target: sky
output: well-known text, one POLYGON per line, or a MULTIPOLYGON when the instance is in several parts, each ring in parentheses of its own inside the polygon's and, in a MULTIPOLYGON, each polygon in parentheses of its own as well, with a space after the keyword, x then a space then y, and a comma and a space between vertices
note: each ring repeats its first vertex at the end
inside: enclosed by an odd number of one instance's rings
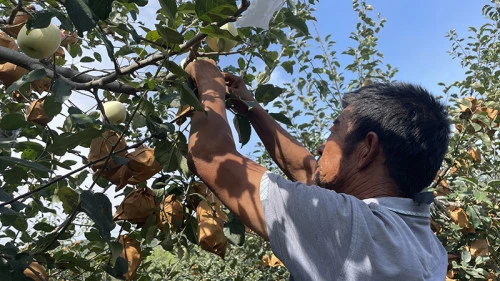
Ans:
MULTIPOLYGON (((371 17, 375 17, 377 13, 388 20, 379 34, 379 49, 385 56, 384 61, 399 69, 396 80, 417 83, 427 88, 436 95, 442 91, 442 87, 438 86, 438 82, 450 83, 465 76, 457 60, 453 60, 447 52, 451 49, 451 42, 444 36, 452 29, 456 29, 459 36, 464 37, 468 36, 468 27, 482 25, 485 21, 481 13, 482 7, 490 1, 480 0, 421 0, 417 1, 399 0, 373 0, 366 3, 373 5, 374 10, 369 12, 371 17)), ((317 6, 317 10, 314 14, 317 19, 317 26, 322 37, 328 34, 332 34, 332 38, 336 41, 338 50, 345 50, 353 41, 348 38, 350 32, 354 29, 357 19, 357 15, 352 9, 352 1, 342 1, 322 0, 317 6)))
MULTIPOLYGON (((390 0, 369 0, 365 3, 373 5, 373 10, 369 12, 369 16, 376 19, 379 12, 387 21, 378 35, 378 50, 384 54, 384 63, 390 64, 400 70, 394 78, 399 81, 409 82, 421 85, 437 97, 443 94, 443 87, 438 85, 439 81, 448 84, 466 77, 459 61, 453 59, 448 52, 451 50, 451 41, 444 36, 451 30, 455 29, 459 37, 467 37, 469 26, 480 26, 486 22, 481 12, 482 7, 490 1, 483 0, 426 0, 414 1, 402 0, 398 1, 390 0)), ((336 41, 335 49, 342 68, 352 62, 351 57, 340 53, 356 43, 348 37, 355 28, 358 16, 352 7, 352 1, 342 1, 322 0, 316 6, 316 10, 313 14, 317 19, 316 24, 321 38, 331 33, 331 39, 336 41)), ((292 80, 292 75, 287 73, 279 66, 273 73, 270 82, 278 85, 292 80)), ((250 142, 241 149, 244 154, 250 154, 259 138, 253 133, 250 142)), ((312 46, 311 52, 321 53, 318 47, 312 46)), ((310 35, 315 36, 313 26, 309 24, 310 35)))

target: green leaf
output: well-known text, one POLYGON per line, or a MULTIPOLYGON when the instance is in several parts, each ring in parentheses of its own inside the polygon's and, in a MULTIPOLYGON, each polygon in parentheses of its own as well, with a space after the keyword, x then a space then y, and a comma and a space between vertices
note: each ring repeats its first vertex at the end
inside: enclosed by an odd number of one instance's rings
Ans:
POLYGON ((275 120, 289 126, 292 126, 292 122, 291 121, 288 117, 281 113, 269 113, 275 120))
POLYGON ((207 26, 200 28, 200 32, 201 32, 211 37, 218 38, 222 38, 231 40, 240 41, 240 38, 232 35, 229 31, 225 30, 223 30, 217 26, 213 25, 207 25, 207 26))
POLYGON ((79 36, 83 37, 83 32, 92 30, 97 24, 97 17, 90 8, 85 0, 68 0, 64 2, 64 6, 65 6, 69 17, 75 26, 78 32, 79 36))
POLYGON ((228 240, 230 242, 235 245, 240 246, 244 245, 245 237, 245 226, 241 222, 233 213, 229 213, 228 217, 229 221, 225 223, 224 228, 224 233, 228 240))
POLYGON ((60 28, 66 30, 73 31, 73 24, 69 21, 64 13, 52 7, 48 7, 47 9, 37 11, 37 12, 32 14, 32 18, 30 18, 26 24, 27 29, 43 28, 47 27, 50 23, 53 17, 57 17, 61 24, 60 28))
POLYGON ((33 82, 34 81, 39 80, 46 77, 47 75, 46 70, 42 68, 43 69, 35 69, 24 75, 19 79, 13 83, 7 88, 6 93, 9 94, 14 91, 19 90, 24 84, 33 82))
POLYGON ((192 88, 186 83, 181 83, 183 84, 177 84, 180 91, 182 100, 187 104, 188 104, 192 106, 198 111, 203 111, 204 113, 204 108, 202 104, 201 104, 192 88))
POLYGON ((467 264, 471 261, 471 255, 468 251, 464 249, 463 251, 462 249, 461 256, 462 264, 466 265, 467 264))
POLYGON ((112 220, 112 205, 110 201, 106 195, 102 193, 93 193, 90 191, 85 190, 80 194, 80 198, 81 208, 96 224, 99 230, 100 235, 104 240, 109 242, 111 238, 110 232, 113 228, 114 224, 112 220))
POLYGON ((95 60, 94 58, 87 56, 85 56, 81 58, 80 61, 82 63, 87 63, 94 62, 95 60))
POLYGON ((115 263, 117 258, 119 257, 123 250, 123 245, 120 243, 116 241, 112 241, 109 243, 109 247, 111 252, 111 261, 113 264, 115 263))
POLYGON ((3 161, 8 162, 15 165, 21 166, 38 171, 43 172, 50 172, 50 169, 42 165, 35 162, 24 160, 26 159, 21 159, 8 156, 0 156, 0 159, 3 163, 3 161))
POLYGON ((37 159, 38 153, 34 150, 30 148, 23 150, 22 155, 21 153, 21 158, 24 159, 31 161, 33 161, 37 159))
POLYGON ((166 44, 181 44, 184 42, 184 38, 182 34, 171 28, 166 26, 163 26, 158 24, 156 25, 155 25, 159 34, 166 44))
POLYGON ((0 216, 0 222, 5 226, 12 226, 16 229, 20 231, 25 231, 28 227, 27 221, 26 220, 24 216, 19 213, 13 211, 12 213, 8 213, 2 212, 2 216, 0 216))
POLYGON ((70 169, 72 168, 70 167, 78 163, 76 162, 78 161, 72 160, 66 160, 61 163, 61 162, 56 163, 59 165, 59 166, 69 170, 70 169))
POLYGON ((236 1, 234 0, 195 0, 195 10, 197 17, 201 20, 206 23, 218 22, 226 19, 229 17, 234 15, 237 10, 236 1))
POLYGON ((487 185, 494 188, 493 189, 493 190, 497 190, 497 192, 500 192, 500 180, 493 180, 489 181, 487 185))
POLYGON ((263 84, 258 86, 255 92, 255 97, 257 101, 261 103, 266 104, 272 101, 280 95, 285 91, 285 89, 275 86, 271 84, 263 84))
POLYGON ((100 29, 99 32, 96 33, 97 37, 102 40, 106 48, 108 55, 108 56, 110 59, 110 60, 114 61, 115 57, 114 51, 114 47, 110 40, 107 37, 100 29))
POLYGON ((0 119, 0 129, 9 131, 14 130, 25 127, 27 123, 24 115, 19 113, 11 113, 3 116, 2 115, 2 119, 0 119))
POLYGON ((184 70, 184 69, 174 62, 172 61, 165 61, 164 64, 167 69, 172 73, 178 76, 179 77, 189 77, 189 76, 184 70))
POLYGON ((293 74, 293 66, 295 65, 295 61, 284 61, 286 62, 282 62, 281 65, 286 72, 290 74, 293 74))
POLYGON ((94 52, 94 57, 97 61, 102 62, 102 57, 100 53, 96 52, 94 52))
POLYGON ((482 219, 480 215, 481 213, 481 207, 477 205, 472 205, 467 207, 466 212, 469 217, 470 221, 472 225, 475 229, 479 228, 482 223, 482 219))
POLYGON ((301 18, 293 14, 290 10, 286 9, 284 9, 284 17, 285 15, 284 23, 295 29, 303 35, 305 36, 309 35, 309 31, 306 22, 301 18))
POLYGON ((239 137, 239 142, 242 146, 246 144, 250 140, 251 132, 251 126, 250 121, 246 116, 239 114, 238 114, 234 116, 233 121, 234 125, 239 137))
POLYGON ((33 244, 31 245, 32 249, 32 252, 38 252, 44 250, 50 250, 55 248, 60 245, 56 238, 58 234, 58 232, 52 232, 44 236, 39 236, 38 240, 33 244))
POLYGON ((94 138, 100 136, 102 132, 95 128, 88 128, 86 130, 71 134, 72 133, 64 133, 58 136, 53 136, 53 143, 48 146, 47 150, 59 156, 62 156, 66 154, 67 150, 72 149, 79 145, 89 142, 94 138))
POLYGON ((94 125, 96 122, 96 120, 88 115, 84 114, 72 114, 68 117, 70 117, 72 124, 79 125, 94 125))
POLYGON ((162 7, 162 11, 164 11, 170 19, 174 19, 176 18, 177 8, 177 4, 175 0, 159 0, 160 6, 162 7))
POLYGON ((45 28, 49 26, 51 22, 51 19, 55 16, 53 12, 48 10, 43 10, 36 13, 34 13, 32 17, 27 21, 26 26, 28 30, 40 28, 45 28))
POLYGON ((44 99, 43 108, 44 112, 50 117, 53 117, 57 115, 61 112, 62 108, 62 103, 56 101, 54 95, 50 95, 52 96, 49 96, 44 99))
POLYGON ((42 221, 37 223, 33 226, 33 229, 40 231, 47 232, 52 232, 56 227, 47 223, 42 221))
POLYGON ((109 16, 112 10, 112 4, 114 0, 88 0, 88 5, 94 14, 101 20, 106 20, 109 16))
POLYGON ((161 36, 157 30, 152 30, 147 33, 145 38, 148 40, 155 42, 161 38, 161 36))
POLYGON ((118 257, 113 267, 107 264, 103 264, 101 265, 106 272, 112 276, 119 279, 124 280, 125 280, 124 275, 128 270, 128 261, 122 257, 118 257))
POLYGON ((167 140, 160 140, 155 145, 155 159, 163 168, 165 172, 172 172, 176 170, 179 166, 179 162, 177 156, 176 157, 177 152, 177 148, 173 144, 173 143, 167 140))
POLYGON ((152 136, 153 137, 158 139, 162 139, 166 138, 169 134, 175 131, 175 127, 172 124, 168 123, 165 124, 156 122, 150 119, 152 119, 153 118, 148 118, 144 121, 146 121, 146 125, 148 129, 152 136))
MULTIPOLYGON (((477 132, 476 135, 480 138, 483 143, 484 146, 489 147, 490 147, 491 143, 491 140, 489 136, 485 133, 481 132, 477 132)), ((473 125, 475 124, 474 122, 473 125)))
POLYGON ((58 103, 63 103, 69 98, 71 94, 72 86, 64 80, 62 79, 57 79, 54 84, 53 90, 54 94, 54 101, 58 103))
POLYGON ((68 214, 69 214, 75 209, 78 204, 79 200, 79 196, 77 192, 70 188, 65 186, 61 186, 63 187, 58 188, 55 195, 61 200, 63 207, 64 212, 68 214))

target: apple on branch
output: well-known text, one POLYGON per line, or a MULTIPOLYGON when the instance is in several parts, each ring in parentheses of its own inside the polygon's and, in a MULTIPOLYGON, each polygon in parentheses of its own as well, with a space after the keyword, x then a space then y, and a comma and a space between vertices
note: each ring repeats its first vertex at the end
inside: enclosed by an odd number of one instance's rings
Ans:
POLYGON ((54 54, 59 47, 61 42, 61 32, 58 27, 51 23, 48 27, 39 29, 33 29, 28 32, 26 26, 23 26, 18 35, 17 39, 19 47, 24 53, 30 57, 34 58, 39 59, 47 58, 54 54))
POLYGON ((107 118, 110 123, 116 125, 121 123, 125 121, 126 120, 127 112, 125 108, 124 104, 118 101, 109 101, 103 104, 104 110, 104 112, 107 118))
MULTIPOLYGON (((221 38, 207 37, 206 39, 207 45, 208 43, 209 48, 216 52, 227 52, 237 45, 237 42, 233 40, 221 38)), ((220 27, 221 30, 225 30, 230 32, 233 36, 237 36, 238 34, 237 30, 233 23, 229 22, 220 27)))

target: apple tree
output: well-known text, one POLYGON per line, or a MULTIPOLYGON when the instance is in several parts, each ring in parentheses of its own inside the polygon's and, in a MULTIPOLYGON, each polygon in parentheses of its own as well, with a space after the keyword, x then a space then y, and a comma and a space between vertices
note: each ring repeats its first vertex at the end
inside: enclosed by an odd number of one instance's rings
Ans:
MULTIPOLYGON (((280 51, 285 44, 309 36, 306 21, 312 19, 311 12, 314 3, 290 2, 275 14, 268 31, 252 27, 234 29, 232 23, 251 5, 247 0, 187 1, 108 0, 26 1, 1 1, 0 92, 0 167, 1 260, 0 275, 1 280, 47 279, 102 280, 110 276, 121 279, 149 280, 147 269, 157 249, 164 249, 176 262, 187 259, 199 247, 223 258, 235 248, 243 245, 247 230, 188 169, 186 159, 188 122, 184 122, 191 110, 203 110, 196 96, 196 89, 182 67, 194 59, 212 58, 222 67, 243 76, 255 88, 263 100, 276 98, 283 90, 267 82, 279 62, 280 51), (47 31, 54 24, 61 30, 59 37, 47 31), (51 50, 55 42, 61 47, 51 50)), ((251 133, 246 120, 235 116, 240 142, 244 144, 251 133)), ((254 239, 252 258, 260 263, 266 246, 263 241, 254 239)), ((163 278, 173 278, 180 273, 172 270, 162 274, 163 278)), ((283 267, 268 274, 287 274, 283 267)), ((196 274, 195 268, 182 274, 196 274)))
MULTIPOLYGON (((224 70, 241 75, 258 100, 312 152, 319 144, 325 132, 341 109, 340 102, 343 93, 371 82, 390 82, 397 79, 397 69, 386 63, 378 47, 378 35, 386 21, 363 1, 352 1, 359 20, 350 36, 352 46, 338 53, 333 37, 317 35, 313 13, 316 1, 289 1, 272 16, 268 31, 255 27, 232 29, 231 24, 250 8, 248 0, 180 1, 115 0, 15 1, 0 0, 0 113, 0 280, 54 279, 69 280, 109 280, 108 276, 129 280, 221 280, 274 280, 287 278, 288 274, 271 253, 269 245, 244 227, 187 168, 186 153, 190 110, 202 110, 196 96, 196 88, 183 69, 186 63, 195 59, 212 58, 224 70), (23 26, 32 31, 46 27, 55 23, 62 31, 60 46, 53 55, 40 59, 19 47, 19 33, 23 26), (278 69, 292 75, 290 82, 279 85, 271 84, 272 74, 278 69), (127 108, 124 121, 122 108, 109 107, 110 103, 127 108), (348 65, 341 64, 340 56, 350 58, 348 65), (321 53, 311 52, 311 46, 318 47, 321 53)), ((473 278, 495 279, 499 275, 498 184, 498 99, 498 10, 492 5, 486 5, 483 11, 489 22, 479 28, 471 28, 471 36, 464 40, 451 31, 452 55, 462 61, 468 79, 444 86, 442 97, 449 105, 456 128, 445 163, 430 189, 436 193, 433 209, 433 228, 450 254, 449 277, 463 280, 473 278)), ((234 114, 235 138, 244 146, 252 134, 249 121, 243 116, 234 114)), ((276 169, 260 145, 251 156, 270 169, 276 169)), ((54 39, 42 36, 33 47, 36 54, 44 53, 54 39)))

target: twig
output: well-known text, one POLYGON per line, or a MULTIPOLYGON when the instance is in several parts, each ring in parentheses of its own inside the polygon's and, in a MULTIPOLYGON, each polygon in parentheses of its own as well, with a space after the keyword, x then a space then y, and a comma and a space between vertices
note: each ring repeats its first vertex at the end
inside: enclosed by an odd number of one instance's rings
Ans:
MULTIPOLYGON (((196 44, 202 40, 208 35, 198 32, 195 36, 188 41, 183 44, 179 45, 179 51, 173 52, 167 55, 165 54, 154 55, 148 58, 129 65, 120 69, 120 74, 124 75, 132 73, 141 68, 154 64, 159 61, 166 59, 170 56, 182 53, 189 49, 196 44)), ((237 17, 247 9, 250 4, 248 0, 243 0, 240 5, 240 6, 233 16, 226 19, 217 23, 219 27, 227 23, 236 21, 237 17)), ((114 81, 118 78, 119 74, 115 72, 109 75, 103 77, 97 80, 89 82, 85 85, 90 86, 97 86, 104 85, 112 81, 114 81)))
MULTIPOLYGON (((33 190, 18 196, 12 199, 0 204, 0 208, 13 203, 14 202, 32 195, 40 191, 61 180, 65 179, 69 177, 73 174, 78 172, 88 167, 106 159, 109 155, 106 155, 101 158, 91 162, 70 172, 47 183, 33 190)), ((133 145, 124 148, 119 150, 111 154, 117 154, 121 152, 125 151, 131 148, 136 148, 143 144, 145 142, 151 139, 150 137, 149 137, 133 145)))
MULTIPOLYGON (((22 10, 23 4, 22 0, 19 0, 16 6, 12 11, 10 17, 9 15, 8 24, 11 25, 12 25, 18 12, 22 10)), ((12 0, 11 2, 15 4, 14 0, 13 2, 12 0)))
MULTIPOLYGON (((74 90, 88 90, 97 87, 101 89, 129 95, 134 95, 140 90, 118 81, 110 81, 104 84, 90 84, 87 82, 99 79, 99 77, 81 73, 70 68, 56 66, 56 72, 60 75, 58 79, 62 79, 72 86, 74 90)), ((0 59, 12 63, 29 70, 45 69, 48 77, 53 78, 55 74, 51 65, 48 65, 38 60, 29 57, 19 52, 0 46, 0 59)))

